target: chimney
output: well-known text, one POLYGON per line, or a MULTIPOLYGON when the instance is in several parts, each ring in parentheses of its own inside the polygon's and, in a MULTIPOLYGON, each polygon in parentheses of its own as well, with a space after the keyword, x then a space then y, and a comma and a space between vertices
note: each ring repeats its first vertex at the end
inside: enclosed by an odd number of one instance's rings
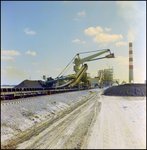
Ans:
POLYGON ((134 82, 133 75, 133 54, 132 43, 129 43, 129 83, 133 83, 134 82))

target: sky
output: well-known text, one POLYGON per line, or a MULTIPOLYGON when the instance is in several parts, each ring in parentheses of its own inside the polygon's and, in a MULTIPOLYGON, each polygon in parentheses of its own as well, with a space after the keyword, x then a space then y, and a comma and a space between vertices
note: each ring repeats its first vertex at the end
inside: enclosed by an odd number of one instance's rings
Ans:
MULTIPOLYGON (((114 53, 115 58, 107 59, 103 59, 87 62, 88 68, 87 73, 90 73, 91 78, 98 76, 98 70, 111 69, 113 68, 114 74, 114 79, 119 79, 121 83, 123 81, 129 82, 129 43, 133 43, 133 47, 134 83, 144 83, 146 79, 146 1, 1 1, 1 85, 16 85, 27 79, 32 80, 43 80, 43 76, 56 78, 74 57, 78 53, 106 49, 110 49, 111 53, 114 53)), ((73 67, 73 61, 62 75, 74 74, 73 67)), ((81 59, 88 56, 95 54, 95 53, 79 54, 81 59)), ((98 57, 104 57, 110 53, 106 53, 98 57)))

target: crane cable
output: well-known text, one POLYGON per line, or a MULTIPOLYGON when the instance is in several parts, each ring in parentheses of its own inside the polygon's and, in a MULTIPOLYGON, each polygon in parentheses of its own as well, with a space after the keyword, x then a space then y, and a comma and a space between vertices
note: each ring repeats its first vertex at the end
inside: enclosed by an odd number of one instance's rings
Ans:
MULTIPOLYGON (((77 55, 78 54, 76 54, 72 60, 70 62, 63 70, 57 77, 58 78, 69 65, 77 55)), ((101 49, 103 50, 98 50, 86 52, 77 53, 79 54, 89 53, 99 51, 103 51, 107 49, 101 49)))
POLYGON ((69 65, 77 55, 77 53, 74 57, 69 63, 63 70, 57 77, 59 77, 63 72, 69 65))
POLYGON ((101 50, 97 50, 86 52, 82 52, 77 54, 89 53, 99 51, 103 51, 107 49, 103 49, 101 50))

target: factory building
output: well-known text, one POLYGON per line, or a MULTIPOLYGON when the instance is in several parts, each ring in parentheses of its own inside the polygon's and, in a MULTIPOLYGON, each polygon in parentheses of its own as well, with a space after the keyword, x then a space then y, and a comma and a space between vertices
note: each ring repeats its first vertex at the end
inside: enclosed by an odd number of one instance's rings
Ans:
POLYGON ((99 84, 99 78, 97 77, 93 78, 90 78, 89 80, 91 84, 91 87, 97 87, 99 84))
POLYGON ((105 69, 103 70, 98 70, 98 76, 94 78, 91 78, 89 79, 91 83, 91 87, 101 86, 99 85, 103 84, 103 86, 110 86, 113 82, 113 69, 105 69))

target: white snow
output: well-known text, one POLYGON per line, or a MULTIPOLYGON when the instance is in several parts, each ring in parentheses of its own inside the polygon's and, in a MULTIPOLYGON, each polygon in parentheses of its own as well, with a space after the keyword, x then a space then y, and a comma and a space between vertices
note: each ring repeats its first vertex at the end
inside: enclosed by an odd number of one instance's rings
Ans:
POLYGON ((90 135, 88 140, 89 142, 87 148, 90 149, 139 149, 146 148, 146 97, 122 97, 106 96, 102 95, 100 100, 99 98, 99 102, 101 102, 101 110, 92 129, 91 130, 91 135, 90 135))
POLYGON ((3 105, 3 102, 1 102, 1 141, 3 142, 8 140, 15 135, 32 127, 37 123, 49 118, 54 115, 58 114, 59 112, 67 109, 73 105, 74 105, 80 101, 87 95, 89 95, 90 91, 93 91, 91 90, 86 90, 82 91, 72 92, 56 94, 46 96, 42 96, 27 98, 20 99, 7 101, 11 103, 14 102, 16 103, 7 105, 3 105), (17 101, 22 101, 18 103, 17 103, 15 102, 17 101))
MULTIPOLYGON (((102 103, 101 104, 101 109, 92 128, 90 130, 90 135, 88 138, 87 149, 99 149, 112 148, 116 149, 134 148, 132 149, 139 148, 146 148, 146 97, 119 97, 99 95, 98 102, 102 103)), ((81 101, 85 97, 90 94, 91 91, 101 91, 101 89, 93 89, 89 90, 73 92, 56 94, 45 96, 34 97, 15 100, 11 101, 22 101, 18 103, 6 105, 1 105, 1 141, 2 143, 6 142, 12 138, 13 136, 34 126, 38 123, 51 117, 58 114, 60 112, 67 109, 81 101)), ((71 126, 66 134, 68 135, 75 131, 71 126)))

